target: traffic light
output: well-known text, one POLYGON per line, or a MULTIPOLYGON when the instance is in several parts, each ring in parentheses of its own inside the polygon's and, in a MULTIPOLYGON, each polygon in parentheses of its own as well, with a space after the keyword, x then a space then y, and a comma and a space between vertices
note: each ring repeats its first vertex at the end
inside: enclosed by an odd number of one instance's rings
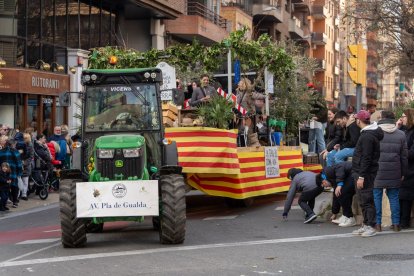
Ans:
POLYGON ((356 84, 363 85, 361 86, 366 86, 366 76, 367 54, 367 50, 363 48, 364 47, 360 44, 357 44, 353 45, 349 45, 348 48, 350 55, 348 59, 349 65, 350 63, 351 70, 348 71, 348 74, 352 81, 356 84))

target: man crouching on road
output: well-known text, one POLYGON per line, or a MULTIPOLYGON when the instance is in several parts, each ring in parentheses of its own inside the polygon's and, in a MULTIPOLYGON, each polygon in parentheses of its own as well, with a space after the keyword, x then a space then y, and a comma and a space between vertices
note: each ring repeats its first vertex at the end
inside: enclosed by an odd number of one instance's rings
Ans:
POLYGON ((311 222, 317 218, 317 216, 313 210, 315 203, 315 198, 320 194, 321 194, 325 187, 329 187, 330 183, 326 181, 326 176, 323 174, 317 174, 312 172, 304 171, 300 169, 296 168, 289 169, 287 177, 291 180, 291 184, 287 197, 284 208, 283 217, 286 220, 296 193, 297 192, 301 192, 298 202, 299 206, 305 211, 306 215, 304 223, 306 224, 311 222))
POLYGON ((375 178, 379 167, 380 147, 380 142, 384 136, 382 129, 378 127, 376 123, 370 124, 370 113, 361 109, 355 117, 356 123, 361 130, 361 133, 355 148, 352 160, 352 173, 356 183, 356 191, 362 211, 363 219, 363 224, 361 228, 352 232, 353 235, 359 235, 363 237, 370 237, 376 235, 375 225, 376 223, 376 212, 373 191, 375 178))

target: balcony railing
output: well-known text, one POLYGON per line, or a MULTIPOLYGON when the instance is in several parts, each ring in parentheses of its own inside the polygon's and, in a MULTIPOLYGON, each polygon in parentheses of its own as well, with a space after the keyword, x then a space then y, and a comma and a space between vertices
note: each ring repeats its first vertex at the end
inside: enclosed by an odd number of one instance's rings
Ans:
POLYGON ((302 22, 297 18, 293 16, 290 20, 289 23, 289 32, 292 33, 296 34, 296 36, 301 37, 305 36, 304 35, 304 32, 302 28, 302 22))
POLYGON ((317 64, 316 71, 325 71, 326 69, 326 61, 322 59, 318 59, 316 60, 317 64))
POLYGON ((313 33, 312 34, 312 43, 314 43, 316 45, 325 45, 327 43, 328 39, 327 35, 325 33, 321 33, 315 32, 313 33))
POLYGON ((190 15, 194 15, 202 17, 206 19, 224 29, 227 29, 227 20, 220 16, 220 15, 209 9, 204 5, 203 5, 198 2, 189 0, 187 6, 187 14, 190 15))
POLYGON ((316 5, 312 7, 311 15, 315 18, 318 19, 325 19, 327 16, 327 11, 325 7, 321 5, 322 6, 316 6, 316 5))

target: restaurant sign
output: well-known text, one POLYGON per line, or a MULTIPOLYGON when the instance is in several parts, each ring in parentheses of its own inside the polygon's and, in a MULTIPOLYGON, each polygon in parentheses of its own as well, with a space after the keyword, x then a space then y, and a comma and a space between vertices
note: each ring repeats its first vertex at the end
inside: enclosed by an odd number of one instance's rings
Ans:
POLYGON ((70 85, 69 76, 65 74, 61 74, 32 70, 21 68, 0 68, 0 93, 19 93, 36 94, 56 96, 65 91, 70 91, 70 85))

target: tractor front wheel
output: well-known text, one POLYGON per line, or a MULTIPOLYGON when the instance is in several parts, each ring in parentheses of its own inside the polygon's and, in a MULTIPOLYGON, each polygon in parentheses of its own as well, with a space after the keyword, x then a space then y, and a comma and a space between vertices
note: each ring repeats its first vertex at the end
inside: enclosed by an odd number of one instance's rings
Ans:
POLYGON ((178 174, 170 174, 168 175, 162 175, 159 180, 161 201, 160 208, 160 226, 159 224, 160 242, 163 244, 179 244, 184 242, 186 226, 186 210, 185 187, 186 185, 183 176, 178 174))
POLYGON ((84 247, 87 241, 86 234, 86 227, 85 223, 82 219, 78 219, 76 213, 76 182, 80 182, 83 180, 72 180, 66 179, 61 181, 59 194, 60 198, 60 213, 61 225, 62 237, 61 239, 62 243, 65 248, 75 248, 84 247))

